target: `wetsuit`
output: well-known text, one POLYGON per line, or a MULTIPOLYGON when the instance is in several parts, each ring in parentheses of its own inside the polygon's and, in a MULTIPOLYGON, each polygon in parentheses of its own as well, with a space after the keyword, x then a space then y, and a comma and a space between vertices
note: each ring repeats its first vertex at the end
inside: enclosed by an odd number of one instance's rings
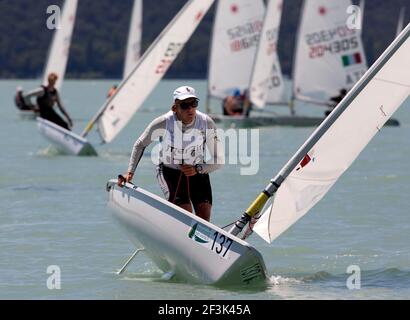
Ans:
POLYGON ((37 97, 37 103, 39 107, 40 113, 40 117, 50 121, 70 131, 68 124, 54 111, 53 105, 57 102, 59 98, 57 89, 53 89, 49 90, 46 86, 42 86, 44 92, 43 95, 37 97))

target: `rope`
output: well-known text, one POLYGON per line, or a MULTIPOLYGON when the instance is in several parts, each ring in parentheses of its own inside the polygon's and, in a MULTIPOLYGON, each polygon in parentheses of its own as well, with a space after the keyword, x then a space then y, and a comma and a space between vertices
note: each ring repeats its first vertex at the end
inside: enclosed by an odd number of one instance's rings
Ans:
POLYGON ((175 198, 176 200, 177 193, 179 189, 182 176, 183 172, 181 170, 180 175, 178 181, 176 190, 174 194, 173 200, 170 202, 175 203, 175 198))
POLYGON ((190 195, 190 191, 189 178, 190 177, 186 176, 187 182, 187 186, 188 198, 191 199, 190 195))

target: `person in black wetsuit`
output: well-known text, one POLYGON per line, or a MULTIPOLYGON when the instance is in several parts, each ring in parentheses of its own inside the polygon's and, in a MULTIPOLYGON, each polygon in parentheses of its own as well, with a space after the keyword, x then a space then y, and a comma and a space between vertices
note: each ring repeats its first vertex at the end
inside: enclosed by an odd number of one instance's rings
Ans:
POLYGON ((110 89, 107 95, 107 99, 111 98, 115 93, 116 92, 118 87, 117 85, 113 85, 110 89))
POLYGON ((41 88, 32 91, 23 96, 26 102, 30 101, 30 97, 37 97, 37 102, 39 109, 40 117, 52 122, 70 131, 73 125, 72 121, 70 117, 63 106, 57 90, 54 86, 58 78, 57 74, 51 72, 48 76, 48 85, 46 86, 42 85, 41 88), (55 112, 54 107, 56 103, 60 110, 64 115, 67 121, 67 122, 62 119, 59 114, 55 112))
POLYGON ((339 95, 338 96, 334 96, 329 99, 331 101, 330 104, 330 109, 326 111, 325 112, 325 116, 328 116, 332 111, 343 99, 346 95, 348 91, 344 88, 343 88, 339 91, 339 95))

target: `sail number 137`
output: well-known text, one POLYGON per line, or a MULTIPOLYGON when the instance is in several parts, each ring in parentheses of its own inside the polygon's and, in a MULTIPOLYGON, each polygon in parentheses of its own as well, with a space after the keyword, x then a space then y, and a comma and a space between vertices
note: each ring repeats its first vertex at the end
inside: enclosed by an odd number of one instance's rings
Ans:
POLYGON ((219 256, 225 257, 229 250, 233 242, 233 240, 218 232, 214 232, 213 237, 214 235, 213 242, 211 248, 211 250, 216 252, 219 256))

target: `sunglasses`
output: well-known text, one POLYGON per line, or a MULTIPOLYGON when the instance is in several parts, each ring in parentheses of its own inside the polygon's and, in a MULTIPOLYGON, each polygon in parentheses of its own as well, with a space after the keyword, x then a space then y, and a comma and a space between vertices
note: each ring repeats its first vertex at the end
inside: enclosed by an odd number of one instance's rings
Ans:
POLYGON ((193 101, 185 102, 179 102, 179 106, 180 106, 182 110, 187 110, 191 107, 196 108, 198 107, 198 100, 191 100, 193 101))

